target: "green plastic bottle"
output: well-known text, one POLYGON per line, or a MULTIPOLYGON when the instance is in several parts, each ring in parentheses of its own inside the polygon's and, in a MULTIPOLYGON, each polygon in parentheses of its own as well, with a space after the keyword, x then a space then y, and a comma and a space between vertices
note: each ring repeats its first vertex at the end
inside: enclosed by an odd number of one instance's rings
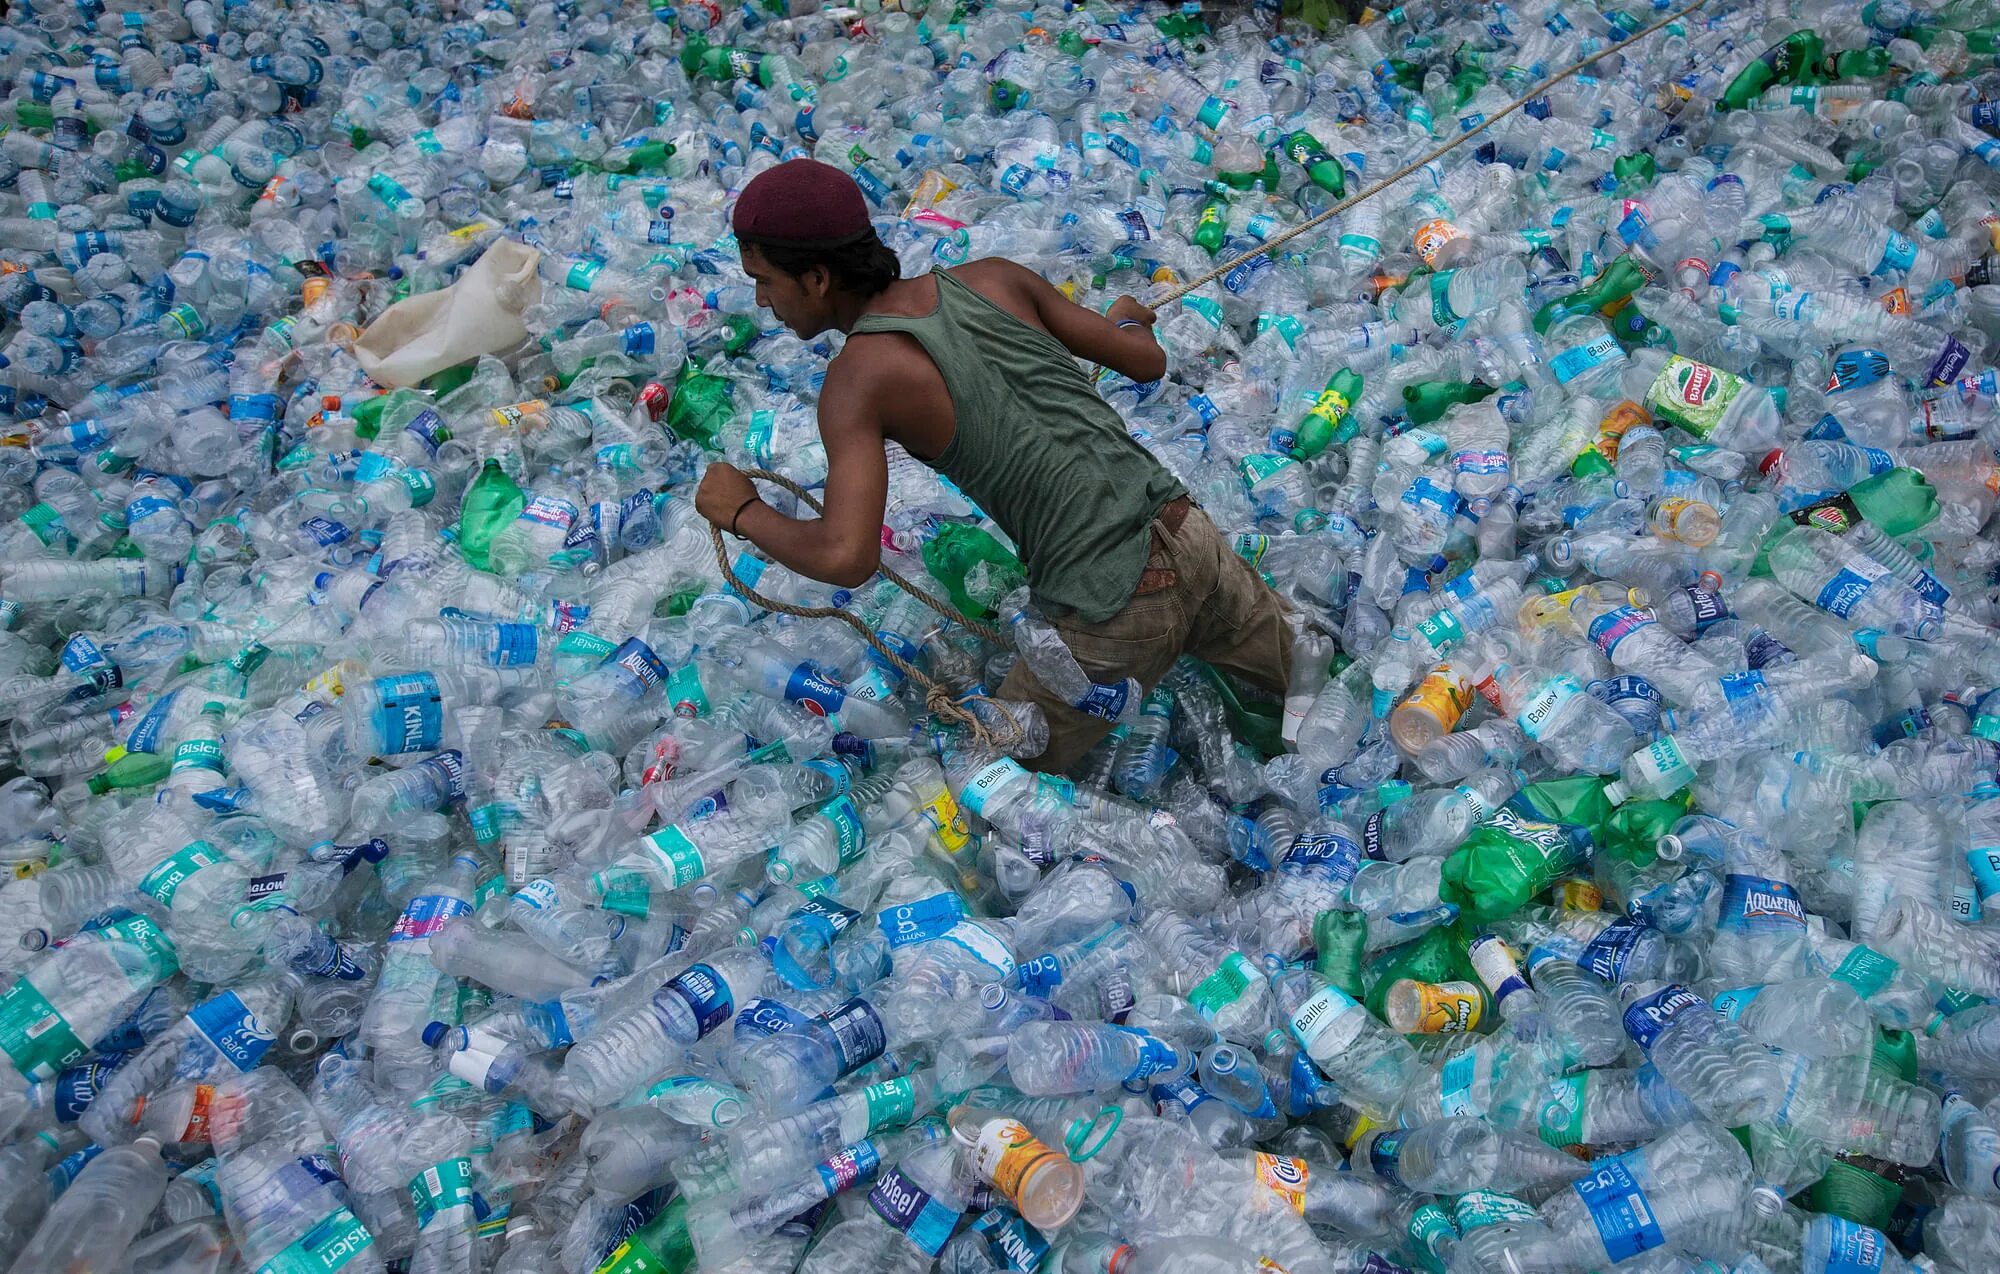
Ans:
POLYGON ((1391 949, 1364 971, 1369 986, 1362 1004, 1379 1019, 1384 1019, 1384 1001, 1392 984, 1404 978, 1432 984, 1457 981, 1478 983, 1479 979, 1467 955, 1472 934, 1462 933, 1459 924, 1432 928, 1416 940, 1391 949))
POLYGON ((1459 906, 1464 917, 1474 923, 1485 923, 1515 911, 1553 883, 1581 867, 1587 857, 1565 829, 1553 823, 1523 817, 1502 806, 1445 859, 1439 898, 1459 906))
POLYGON ((711 450, 718 449, 717 440, 723 428, 734 415, 733 383, 728 379, 699 371, 693 362, 683 363, 676 376, 671 398, 665 417, 666 426, 679 437, 696 442, 711 450))
POLYGON ((1314 405, 1298 423, 1291 453, 1298 460, 1312 459, 1335 443, 1346 443, 1358 433, 1358 427, 1351 417, 1352 406, 1363 392, 1364 377, 1344 367, 1331 377, 1314 405))
POLYGON ((1585 286, 1574 292, 1550 300, 1538 310, 1532 321, 1536 332, 1545 335, 1556 324, 1569 318, 1594 312, 1609 314, 1648 283, 1649 277, 1647 267, 1628 252, 1616 258, 1585 286))
POLYGON ((128 790, 155 786, 164 780, 171 771, 172 757, 163 754, 146 752, 127 752, 121 747, 116 747, 106 754, 108 763, 105 769, 89 777, 86 782, 87 790, 94 795, 101 795, 114 790, 128 790))
POLYGON ((1768 48, 1738 74, 1724 90, 1719 104, 1726 110, 1745 109, 1754 102, 1773 84, 1792 81, 1802 71, 1818 62, 1824 55, 1823 39, 1810 29, 1795 32, 1768 48))
POLYGON ((1365 990, 1362 968, 1366 945, 1366 915, 1357 912, 1323 911, 1316 916, 1313 927, 1316 970, 1350 998, 1361 1000, 1365 990))
POLYGON ((1211 257, 1216 257, 1228 236, 1228 202, 1220 197, 1212 196, 1202 205, 1191 240, 1211 257))
POLYGON ((525 506, 525 498, 520 488, 494 458, 488 458, 463 496, 458 531, 458 542, 461 553, 468 564, 482 570, 488 569, 488 552, 494 539, 504 527, 513 522, 525 506))
POLYGON ((595 1268, 594 1274, 687 1274, 696 1269, 698 1262, 687 1228, 686 1216, 688 1205, 686 1198, 677 1197, 660 1210, 653 1218, 621 1243, 595 1268))
POLYGON ((1341 165, 1312 134, 1301 130, 1288 135, 1280 142, 1280 149, 1305 172, 1309 181, 1339 199, 1345 195, 1345 174, 1341 165))
MULTIPOLYGON (((1766 540, 1765 546, 1795 525, 1809 525, 1842 536, 1864 519, 1891 536, 1900 537, 1911 534, 1934 520, 1938 514, 1938 495, 1921 474, 1912 469, 1898 467, 1872 477, 1842 493, 1790 513, 1773 527, 1766 540)), ((1762 551, 1751 573, 1768 576, 1770 567, 1762 551)))
POLYGON ((991 616, 997 612, 982 601, 976 601, 967 593, 967 577, 977 565, 984 563, 992 568, 987 591, 982 596, 1001 597, 1027 581, 1025 570, 1017 557, 983 528, 962 523, 947 523, 923 548, 921 554, 927 569, 944 586, 952 603, 961 613, 977 618, 991 616))
POLYGON ((1441 418, 1452 406, 1481 401, 1497 392, 1496 387, 1477 382, 1427 381, 1407 385, 1402 392, 1405 412, 1413 424, 1429 424, 1441 418))

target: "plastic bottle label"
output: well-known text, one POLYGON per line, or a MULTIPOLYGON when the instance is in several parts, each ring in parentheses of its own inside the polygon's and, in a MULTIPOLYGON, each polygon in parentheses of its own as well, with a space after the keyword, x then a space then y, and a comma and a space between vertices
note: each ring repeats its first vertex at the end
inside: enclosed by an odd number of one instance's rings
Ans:
POLYGON ((667 983, 663 990, 671 992, 682 1000, 695 1019, 698 1037, 704 1037, 734 1014, 735 1006, 728 982, 713 967, 706 964, 696 964, 688 968, 667 983))
POLYGON ((1114 685, 1092 684, 1080 698, 1072 703, 1072 707, 1095 719, 1107 721, 1117 721, 1124 713, 1130 694, 1129 682, 1114 685))
POLYGON ((873 1007, 865 999, 854 998, 824 1014, 821 1019, 833 1036, 841 1075, 849 1074, 881 1055, 886 1045, 886 1031, 881 1019, 873 1007))
POLYGON ((1568 702, 1583 692, 1582 686, 1571 676, 1564 674, 1552 678, 1536 691, 1522 707, 1517 717, 1517 722, 1523 733, 1532 740, 1540 740, 1568 702))
POLYGON ((1830 1212, 1819 1219, 1825 1224, 1828 1249, 1825 1265, 1811 1274, 1880 1274, 1889 1250, 1888 1241, 1881 1232, 1830 1212))
POLYGON ((1832 979, 1847 983, 1864 1000, 1872 997, 1888 986, 1900 966, 1897 961, 1863 945, 1857 945, 1845 955, 1828 976, 1832 979))
POLYGON ((241 1074, 254 1069, 275 1041, 275 1034, 261 1022, 233 989, 216 996, 195 1007, 188 1015, 188 1021, 195 1031, 210 1042, 221 1056, 241 1074))
POLYGON ((1262 981, 1246 955, 1231 951, 1217 969, 1187 993, 1187 1002, 1205 1017, 1213 1020, 1220 1011, 1241 999, 1250 988, 1262 981))
POLYGON ((473 908, 468 901, 449 895, 433 894, 414 897, 403 910, 387 938, 390 943, 422 943, 412 951, 428 952, 430 937, 452 919, 472 914, 473 908))
POLYGON ((1717 927, 1724 930, 1749 933, 1803 933, 1806 924, 1804 907, 1795 889, 1788 883, 1755 876, 1731 873, 1725 876, 1723 898, 1717 927))
POLYGON ((1307 1189, 1310 1175, 1310 1164, 1304 1159, 1257 1152, 1253 1159, 1256 1179, 1288 1204, 1300 1217, 1305 1214, 1307 1189))
POLYGON ((1135 1038, 1139 1044, 1139 1056, 1123 1081, 1129 1091, 1140 1092, 1147 1086, 1144 1082, 1154 1075, 1178 1068, 1182 1065, 1182 1059, 1172 1045, 1145 1031, 1137 1028, 1114 1026, 1105 1029, 1122 1032, 1135 1038))
POLYGON ((1521 1200, 1494 1191, 1476 1190, 1456 1197, 1453 1204, 1453 1218, 1462 1236, 1479 1227, 1503 1224, 1517 1224, 1538 1217, 1535 1209, 1521 1200))
POLYGON ((1358 870, 1362 855, 1361 847, 1350 837, 1336 833, 1302 835, 1285 853, 1282 863, 1302 867, 1309 867, 1329 874, 1335 881, 1350 882, 1358 870))
POLYGON ((1645 405, 1656 416, 1706 441, 1720 425, 1734 399, 1747 388, 1748 382, 1739 376, 1675 354, 1664 365, 1645 395, 1645 405))
POLYGON ((914 1246, 928 1256, 936 1257, 950 1237, 960 1216, 958 1211, 932 1197, 899 1169, 894 1169, 875 1186, 868 1197, 869 1204, 884 1221, 904 1234, 914 1246))
POLYGON ((1623 1025, 1628 1035, 1644 1050, 1649 1051, 1658 1036, 1668 1028, 1679 1015, 1694 1011, 1709 1012, 1711 1007, 1702 997, 1682 986, 1676 984, 1667 986, 1629 1005, 1623 1016, 1623 1025))
POLYGON ((317 1223, 297 1240, 260 1266, 255 1274, 334 1274, 374 1242, 372 1234, 346 1207, 340 1207, 317 1223))
POLYGON ((1650 787, 1665 786, 1671 779, 1672 787, 1668 790, 1676 790, 1695 778, 1695 768, 1687 761, 1676 740, 1670 735, 1656 741, 1627 760, 1633 767, 1635 776, 1650 787))
POLYGON ((1468 1032, 1477 1028, 1482 1016, 1484 997, 1480 987, 1472 982, 1455 981, 1443 983, 1420 983, 1417 1019, 1410 1031, 1420 1034, 1451 1034, 1468 1032))
POLYGON ((1764 988, 1760 986, 1750 986, 1721 992, 1714 996, 1710 1006, 1718 1013, 1732 1022, 1739 1020, 1743 1012, 1764 988))
POLYGON ((27 977, 20 977, 0 998, 0 1051, 5 1053, 18 1073, 32 1080, 50 1080, 64 1067, 86 1055, 90 1050, 77 1038, 69 1024, 27 977))
POLYGON ((458 1157, 437 1163, 417 1174, 408 1182, 408 1192, 414 1207, 419 1230, 427 1229, 438 1215, 459 1207, 470 1207, 473 1202, 472 1167, 469 1157, 458 1157))
POLYGON ((1026 1126, 1011 1118, 990 1119, 980 1127, 972 1147, 972 1166, 981 1177, 992 1184, 1011 1202, 1018 1204, 1022 1188, 1033 1172, 1046 1163, 1060 1160, 1064 1157, 1038 1139, 1026 1126))
POLYGON ((703 855, 683 830, 677 825, 669 825, 641 840, 640 849, 650 856, 655 866, 667 882, 668 891, 677 890, 702 878, 708 869, 703 855))
POLYGON ((839 796, 821 806, 818 812, 832 824, 836 835, 839 863, 843 867, 850 865, 861 857, 865 848, 865 835, 861 817, 851 797, 839 796))
POLYGON ((741 1042, 751 1039, 784 1034, 797 1034, 807 1031, 814 1019, 810 1016, 778 1000, 760 997, 745 1003, 735 1015, 733 1026, 736 1041, 741 1042))
POLYGON ((1445 1115, 1483 1115, 1484 1108, 1472 1095, 1479 1060, 1477 1049, 1465 1048, 1454 1054, 1440 1068, 1440 1107, 1445 1115))
POLYGON ((1583 345, 1574 346, 1558 354, 1548 361, 1550 370, 1560 383, 1566 385, 1607 362, 1624 359, 1624 354, 1615 337, 1608 332, 1583 345))
POLYGON ((1329 986, 1319 989, 1293 1012, 1288 1021, 1289 1029, 1304 1051, 1316 1061, 1337 1056, 1360 1030, 1363 1025, 1356 1012, 1361 1006, 1337 988, 1329 986))
POLYGON ((892 949, 941 937, 957 925, 965 916, 965 904, 957 894, 946 892, 883 910, 878 917, 878 926, 892 949))
POLYGON ((1656 623, 1656 615, 1651 609, 1626 606, 1616 608, 1596 618, 1589 626, 1587 636, 1608 658, 1614 657, 1617 646, 1631 634, 1656 623))
POLYGON ((226 855, 206 840, 197 840, 184 847, 151 869, 138 883, 137 891, 152 898, 162 906, 170 908, 180 886, 202 868, 222 862, 226 855))
POLYGON ((1546 1144, 1559 1148, 1581 1144, 1584 1139, 1585 1092, 1589 1076, 1582 1073, 1551 1082, 1539 1118, 1539 1135, 1546 1144))
POLYGON ((1665 1243, 1664 1236, 1644 1192, 1635 1181, 1624 1160, 1621 1156, 1595 1166, 1593 1174, 1573 1184, 1573 1188, 1588 1210, 1609 1258, 1616 1264, 1665 1243))
POLYGON ((421 672, 383 679, 377 683, 380 704, 373 713, 377 747, 386 755, 434 751, 441 741, 443 730, 443 710, 440 689, 431 673, 421 672))
POLYGON ((1621 920, 1608 925, 1587 943, 1575 960, 1579 966, 1608 982, 1619 982, 1625 966, 1641 941, 1654 930, 1632 922, 1621 920))
POLYGON ((915 1093, 913 1082, 906 1076, 865 1087, 862 1091, 866 1128, 864 1135, 871 1135, 882 1130, 907 1124, 915 1113, 915 1093))
POLYGON ((937 839, 948 854, 958 855, 970 844, 971 836, 964 814, 957 801, 948 790, 941 789, 937 795, 919 808, 918 812, 930 825, 937 839))
POLYGON ((975 773, 966 783, 960 796, 960 803, 976 815, 983 815, 987 802, 995 792, 1009 785, 1017 778, 1026 778, 1027 771, 1011 758, 1003 757, 992 762, 975 773))
POLYGON ((863 1140, 846 1146, 816 1166, 815 1170, 826 1194, 830 1198, 844 1191, 859 1181, 873 1176, 880 1166, 879 1152, 872 1141, 863 1140))
POLYGON ((1017 966, 1003 941, 978 921, 968 919, 959 922, 939 936, 939 940, 956 946, 986 967, 990 974, 990 980, 1010 981, 1017 975, 1017 966))
POLYGON ((808 663, 802 663, 793 670, 784 687, 783 696, 789 702, 795 703, 814 715, 825 717, 837 713, 846 697, 844 687, 822 675, 808 663))
POLYGON ((1888 568, 1870 558, 1857 557, 1848 561, 1822 588, 1815 599, 1815 604, 1821 609, 1842 619, 1850 618, 1857 606, 1867 597, 1875 582, 1888 575, 1888 568))

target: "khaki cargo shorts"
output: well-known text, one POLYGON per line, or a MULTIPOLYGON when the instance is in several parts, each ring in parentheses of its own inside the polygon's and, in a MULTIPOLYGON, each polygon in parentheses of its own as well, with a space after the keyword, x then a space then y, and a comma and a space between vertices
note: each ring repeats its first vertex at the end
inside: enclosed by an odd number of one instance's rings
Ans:
MULTIPOLYGON (((1083 669, 1098 683, 1116 683, 1129 675, 1150 691, 1182 654, 1190 654, 1281 696, 1289 681, 1293 632, 1286 618, 1287 606, 1250 564, 1237 556, 1206 514, 1183 497, 1167 505, 1152 525, 1152 549, 1134 596, 1120 613, 1100 623, 1083 623, 1069 617, 1052 621, 1083 669)), ((1051 694, 1018 659, 997 692, 1000 698, 1031 701, 1043 707, 1051 730, 1048 746, 1040 756, 1023 764, 1050 773, 1066 769, 1111 731, 1111 723, 1084 714, 1051 694)))

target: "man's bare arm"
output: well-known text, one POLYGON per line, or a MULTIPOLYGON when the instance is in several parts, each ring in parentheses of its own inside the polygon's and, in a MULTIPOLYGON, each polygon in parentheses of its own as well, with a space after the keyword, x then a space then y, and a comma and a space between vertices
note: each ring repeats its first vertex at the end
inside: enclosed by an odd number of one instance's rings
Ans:
POLYGON ((828 462, 828 476, 823 495, 825 517, 808 521, 787 517, 761 501, 751 504, 736 520, 736 531, 778 562, 806 576, 843 588, 856 588, 868 581, 880 567, 881 529, 887 494, 887 465, 879 419, 863 386, 866 379, 854 359, 859 350, 851 350, 830 364, 819 402, 819 427, 828 462))

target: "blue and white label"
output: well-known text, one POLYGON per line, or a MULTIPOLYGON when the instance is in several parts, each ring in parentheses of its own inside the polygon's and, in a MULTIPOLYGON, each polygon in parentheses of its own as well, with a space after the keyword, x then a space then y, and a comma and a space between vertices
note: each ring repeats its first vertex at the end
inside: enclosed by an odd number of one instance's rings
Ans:
POLYGON ((385 755, 436 750, 441 741, 443 730, 443 710, 440 691, 435 679, 428 671, 378 680, 379 705, 373 713, 377 746, 385 755))
POLYGON ((275 1033, 264 1026, 233 989, 214 997, 191 1010, 187 1018, 194 1030, 213 1045, 219 1055, 241 1074, 254 1070, 275 1041, 275 1033))
POLYGON ((1575 1183, 1573 1188, 1588 1210, 1610 1260, 1617 1263, 1664 1244, 1664 1236, 1650 1203, 1625 1162, 1626 1155, 1595 1165, 1591 1175, 1575 1183))
POLYGON ((1718 929, 1748 933, 1803 933, 1806 926, 1804 906, 1795 889, 1788 883, 1761 877, 1730 872, 1725 878, 1721 911, 1717 923, 1718 929))
POLYGON ((725 979, 708 964, 695 964, 667 983, 659 994, 672 994, 682 1000, 694 1017, 698 1037, 705 1036, 732 1016, 735 1008, 731 991, 725 979))

